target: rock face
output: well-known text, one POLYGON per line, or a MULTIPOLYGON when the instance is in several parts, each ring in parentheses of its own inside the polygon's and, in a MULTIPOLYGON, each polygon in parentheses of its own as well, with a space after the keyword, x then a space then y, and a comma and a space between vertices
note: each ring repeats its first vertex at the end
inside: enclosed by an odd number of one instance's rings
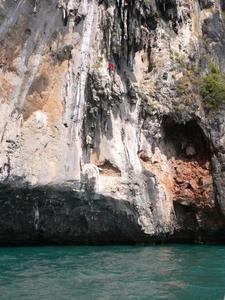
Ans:
POLYGON ((225 116, 223 107, 216 111, 208 108, 199 96, 198 79, 208 73, 210 62, 217 62, 222 72, 225 71, 225 35, 224 0, 186 0, 44 0, 0 0, 0 113, 0 137, 1 141, 0 160, 0 244, 31 243, 144 243, 173 241, 198 242, 224 242, 225 190, 225 139, 225 116))

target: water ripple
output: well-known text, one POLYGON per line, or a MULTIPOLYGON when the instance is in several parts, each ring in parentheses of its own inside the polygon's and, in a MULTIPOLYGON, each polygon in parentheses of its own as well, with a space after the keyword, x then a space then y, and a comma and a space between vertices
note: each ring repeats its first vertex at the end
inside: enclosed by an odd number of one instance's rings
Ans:
POLYGON ((35 247, 13 248, 0 248, 0 300, 38 300, 42 299, 46 300, 99 299, 136 299, 147 300, 151 299, 184 300, 223 300, 225 292, 225 261, 224 257, 225 251, 224 247, 216 246, 211 247, 201 246, 175 245, 171 246, 139 247, 124 246, 96 247, 35 247))

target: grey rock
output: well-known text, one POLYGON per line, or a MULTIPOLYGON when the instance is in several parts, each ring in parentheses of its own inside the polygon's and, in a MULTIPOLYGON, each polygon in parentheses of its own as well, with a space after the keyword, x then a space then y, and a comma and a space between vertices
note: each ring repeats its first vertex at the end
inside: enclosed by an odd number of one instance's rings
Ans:
MULTIPOLYGON (((129 1, 85 1, 71 0, 30 2, 26 1, 0 1, 0 113, 0 182, 0 244, 45 243, 70 243, 77 244, 100 243, 151 243, 163 241, 186 241, 223 242, 225 208, 224 108, 213 114, 202 102, 197 88, 193 83, 196 79, 196 68, 200 69, 197 76, 207 74, 209 64, 207 57, 219 63, 221 70, 225 70, 224 39, 224 22, 222 18, 223 1, 200 1, 192 6, 187 0, 129 1), (174 176, 182 177, 188 163, 204 170, 213 181, 212 194, 206 195, 208 203, 182 197, 176 197, 174 185, 189 181, 174 176)), ((187 184, 186 191, 190 196, 192 186, 187 184)), ((205 183, 204 178, 196 185, 202 188, 205 183)))

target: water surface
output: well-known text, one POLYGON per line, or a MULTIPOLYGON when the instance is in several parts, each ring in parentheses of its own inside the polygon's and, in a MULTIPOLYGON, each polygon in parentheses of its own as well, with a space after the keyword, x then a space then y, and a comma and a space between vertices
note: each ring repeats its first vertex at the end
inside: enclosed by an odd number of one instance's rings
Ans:
POLYGON ((219 246, 205 246, 174 245, 170 246, 141 247, 137 246, 75 247, 32 247, 10 248, 0 248, 0 300, 47 300, 52 299, 56 300, 89 299, 140 299, 195 300, 223 300, 225 292, 225 247, 219 246))

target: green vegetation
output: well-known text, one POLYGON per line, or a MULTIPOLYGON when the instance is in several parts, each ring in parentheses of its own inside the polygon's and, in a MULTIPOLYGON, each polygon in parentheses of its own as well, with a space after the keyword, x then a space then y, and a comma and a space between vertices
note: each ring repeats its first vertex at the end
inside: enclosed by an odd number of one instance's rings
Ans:
POLYGON ((181 56, 177 51, 171 50, 170 51, 170 59, 175 63, 179 64, 183 69, 187 69, 188 67, 188 66, 185 56, 181 54, 181 56))
POLYGON ((185 95, 187 93, 188 89, 187 90, 188 85, 183 79, 182 77, 179 81, 178 79, 177 85, 177 89, 179 93, 179 95, 185 95))
POLYGON ((178 60, 179 60, 179 53, 171 49, 170 50, 170 59, 175 62, 178 60))
POLYGON ((202 79, 202 81, 200 87, 200 93, 202 97, 206 104, 214 108, 218 108, 221 105, 225 103, 225 74, 223 74, 215 64, 210 64, 210 73, 202 79))
POLYGON ((176 83, 177 91, 178 91, 180 96, 186 95, 187 96, 193 93, 199 92, 199 88, 198 88, 200 83, 199 76, 200 75, 196 73, 192 70, 186 70, 182 73, 184 74, 176 83))

